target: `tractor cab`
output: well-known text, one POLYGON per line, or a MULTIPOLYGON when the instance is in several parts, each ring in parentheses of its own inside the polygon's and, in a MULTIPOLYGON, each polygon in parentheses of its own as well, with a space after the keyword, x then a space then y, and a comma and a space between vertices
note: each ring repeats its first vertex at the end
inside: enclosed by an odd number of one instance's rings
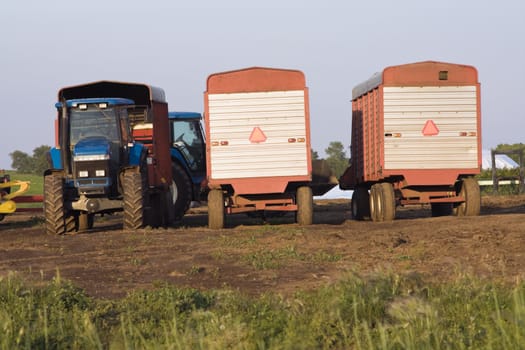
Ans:
MULTIPOLYGON (((122 164, 127 164, 129 160, 127 149, 131 139, 127 108, 134 104, 133 100, 122 98, 87 98, 85 99, 74 99, 65 101, 65 105, 68 116, 68 125, 64 127, 68 129, 69 140, 65 140, 64 146, 69 149, 71 169, 71 180, 79 195, 101 195, 118 196, 118 185, 115 180, 122 164)), ((57 109, 64 110, 64 105, 62 101, 55 105, 57 109)))

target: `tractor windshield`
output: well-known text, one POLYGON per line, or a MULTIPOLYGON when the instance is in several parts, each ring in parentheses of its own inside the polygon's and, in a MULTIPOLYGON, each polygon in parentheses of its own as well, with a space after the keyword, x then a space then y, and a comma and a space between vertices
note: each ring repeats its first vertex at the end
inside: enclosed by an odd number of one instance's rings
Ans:
POLYGON ((70 114, 70 141, 72 145, 83 139, 89 137, 103 137, 113 142, 119 142, 118 124, 118 120, 115 115, 116 111, 112 108, 101 109, 97 106, 91 105, 86 109, 82 110, 78 109, 71 109, 70 114))

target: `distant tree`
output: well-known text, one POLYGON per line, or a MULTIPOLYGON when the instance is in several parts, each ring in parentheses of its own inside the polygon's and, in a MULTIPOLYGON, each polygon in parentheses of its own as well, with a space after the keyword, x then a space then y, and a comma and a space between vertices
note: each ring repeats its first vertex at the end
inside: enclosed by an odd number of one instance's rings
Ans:
POLYGON ((11 167, 15 170, 21 173, 33 174, 40 175, 48 168, 47 153, 51 148, 50 146, 43 145, 38 147, 33 150, 33 155, 31 156, 24 152, 17 150, 9 154, 12 160, 11 167))
POLYGON ((33 165, 34 169, 33 173, 39 175, 43 174, 45 170, 49 169, 49 165, 47 157, 48 152, 50 151, 51 147, 46 145, 41 145, 33 150, 33 165))
POLYGON ((312 148, 311 150, 311 159, 314 160, 319 160, 319 156, 317 151, 314 151, 312 148))
POLYGON ((329 145, 325 150, 327 156, 326 161, 327 161, 335 176, 338 178, 340 177, 348 166, 348 162, 349 160, 346 155, 343 144, 338 141, 332 141, 329 145))
POLYGON ((31 158, 27 153, 17 150, 9 154, 12 160, 12 162, 11 167, 15 170, 22 173, 31 173, 32 167, 32 162, 31 158))
MULTIPOLYGON (((517 151, 521 150, 525 150, 525 144, 521 143, 516 143, 514 144, 500 144, 494 149, 497 151, 517 151)), ((510 159, 511 158, 519 164, 519 155, 517 154, 509 154, 510 159)), ((525 155, 525 151, 524 151, 524 155, 525 155)))

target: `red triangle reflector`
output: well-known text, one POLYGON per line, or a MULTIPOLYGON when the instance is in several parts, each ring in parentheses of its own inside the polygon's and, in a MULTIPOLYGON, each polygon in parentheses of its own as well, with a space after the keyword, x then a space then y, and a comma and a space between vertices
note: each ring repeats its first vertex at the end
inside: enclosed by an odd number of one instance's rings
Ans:
POLYGON ((425 136, 434 136, 440 133, 438 128, 432 120, 427 120, 422 130, 422 134, 425 136))
POLYGON ((254 143, 258 143, 265 142, 267 138, 263 131, 258 127, 256 127, 252 130, 251 134, 249 138, 250 142, 254 143))

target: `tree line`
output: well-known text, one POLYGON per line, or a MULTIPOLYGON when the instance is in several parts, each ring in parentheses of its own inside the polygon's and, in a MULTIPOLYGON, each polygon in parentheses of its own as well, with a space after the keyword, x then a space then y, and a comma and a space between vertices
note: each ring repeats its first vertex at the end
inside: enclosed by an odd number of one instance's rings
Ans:
MULTIPOLYGON (((8 155, 12 158, 11 168, 21 173, 41 175, 45 170, 49 168, 47 155, 51 147, 46 145, 42 145, 34 149, 32 156, 20 150, 16 150, 8 155)), ((325 159, 334 175, 339 178, 348 166, 349 162, 349 158, 346 153, 344 146, 341 141, 332 141, 324 151, 326 155, 325 159)), ((494 149, 498 151, 517 151, 525 149, 525 144, 520 143, 514 144, 500 144, 494 149)), ((312 149, 311 154, 312 161, 321 159, 318 152, 312 149)), ((508 155, 519 164, 519 155, 516 153, 508 155)))
MULTIPOLYGON (((41 175, 45 170, 49 168, 48 159, 47 155, 51 147, 46 145, 41 145, 33 150, 32 156, 20 150, 16 150, 8 155, 12 158, 11 168, 15 170, 20 173, 41 175)), ((338 141, 332 141, 326 149, 324 150, 327 156, 325 159, 334 174, 338 178, 348 166, 349 159, 346 154, 343 144, 338 141)), ((312 160, 316 160, 320 159, 318 152, 312 149, 311 152, 312 160)))

